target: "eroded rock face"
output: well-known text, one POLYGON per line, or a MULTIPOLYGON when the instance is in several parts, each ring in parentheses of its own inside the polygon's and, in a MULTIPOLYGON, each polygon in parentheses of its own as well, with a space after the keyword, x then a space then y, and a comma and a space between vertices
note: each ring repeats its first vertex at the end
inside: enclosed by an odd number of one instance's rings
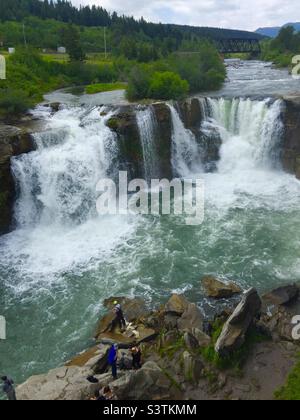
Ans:
POLYGON ((227 321, 224 326, 221 334, 215 346, 215 351, 222 356, 226 356, 238 349, 244 344, 246 334, 252 323, 259 313, 261 308, 261 300, 256 290, 255 289, 251 289, 245 293, 240 303, 235 310, 232 315, 227 321))
POLYGON ((286 107, 284 115, 284 137, 282 159, 284 169, 289 172, 295 174, 298 179, 300 179, 300 96, 294 97, 288 97, 284 98, 285 100, 286 107))
POLYGON ((238 294, 242 292, 241 288, 235 284, 231 282, 226 284, 224 283, 212 276, 207 276, 202 279, 202 284, 205 290, 207 296, 216 299, 229 298, 236 294, 238 294))
POLYGON ((15 187, 13 177, 11 171, 11 158, 34 150, 34 144, 32 136, 29 131, 25 129, 21 129, 17 127, 0 124, 0 234, 6 233, 10 230, 12 223, 13 206, 15 194, 15 187))

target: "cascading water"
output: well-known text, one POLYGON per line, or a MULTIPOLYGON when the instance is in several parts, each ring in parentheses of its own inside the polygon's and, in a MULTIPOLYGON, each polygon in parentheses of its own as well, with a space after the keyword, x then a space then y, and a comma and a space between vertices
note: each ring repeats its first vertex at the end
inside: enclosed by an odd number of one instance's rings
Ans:
POLYGON ((172 163, 174 175, 182 177, 187 177, 193 174, 202 172, 203 170, 201 162, 201 150, 200 146, 197 142, 194 134, 189 130, 185 128, 178 112, 173 105, 169 105, 173 125, 172 146, 172 163))
POLYGON ((204 129, 210 128, 219 132, 222 142, 220 153, 220 161, 218 165, 218 171, 224 173, 248 170, 256 168, 265 169, 278 167, 279 163, 280 143, 282 138, 283 124, 281 119, 282 107, 282 101, 278 100, 270 104, 270 100, 258 101, 253 101, 249 99, 238 99, 228 100, 222 99, 208 99, 209 113, 203 124, 204 129))
MULTIPOLYGON (((119 157, 118 141, 105 123, 112 113, 105 115, 100 108, 65 108, 53 116, 44 107, 38 111, 47 124, 47 130, 36 137, 37 151, 14 159, 13 168, 19 195, 15 214, 18 227, 14 232, 0 238, 0 314, 6 316, 8 323, 8 339, 0 345, 0 371, 7 372, 19 382, 34 374, 38 374, 63 364, 75 354, 88 347, 100 314, 104 312, 101 302, 111 296, 141 296, 150 301, 164 303, 171 293, 185 293, 209 315, 215 308, 203 295, 198 280, 205 275, 211 274, 235 281, 243 288, 256 287, 261 291, 298 280, 300 263, 299 254, 300 183, 292 176, 281 171, 276 164, 280 144, 281 120, 281 102, 212 99, 201 99, 204 120, 198 132, 206 134, 208 143, 217 141, 220 158, 213 172, 206 173, 202 163, 203 151, 198 136, 185 128, 176 109, 170 105, 173 127, 172 162, 175 176, 202 177, 205 183, 205 220, 202 226, 185 226, 185 216, 130 218, 118 216, 97 217, 95 210, 96 184, 101 177, 114 176, 119 157)), ((145 158, 147 177, 154 173, 156 130, 152 109, 137 110, 137 116, 145 158)))
POLYGON ((144 166, 145 178, 148 181, 154 178, 159 177, 159 164, 158 166, 159 159, 157 151, 156 142, 158 134, 158 130, 156 118, 154 110, 151 105, 144 109, 138 110, 136 116, 138 126, 139 130, 143 153, 144 166))

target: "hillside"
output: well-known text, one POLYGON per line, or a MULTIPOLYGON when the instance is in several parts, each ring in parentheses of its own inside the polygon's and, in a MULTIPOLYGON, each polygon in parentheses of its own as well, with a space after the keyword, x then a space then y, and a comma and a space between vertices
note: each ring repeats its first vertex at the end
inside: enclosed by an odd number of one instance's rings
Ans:
POLYGON ((157 24, 146 22, 142 17, 139 21, 132 17, 122 16, 118 16, 117 13, 110 13, 102 7, 88 6, 77 8, 70 2, 66 0, 57 0, 57 3, 50 0, 1 0, 0 7, 0 22, 12 21, 17 22, 23 22, 25 18, 32 17, 37 17, 44 20, 47 19, 68 23, 72 22, 77 25, 87 27, 107 27, 120 35, 145 37, 152 40, 170 38, 175 39, 178 44, 185 39, 191 41, 196 37, 213 39, 228 38, 262 38, 260 34, 245 31, 221 29, 217 28, 196 27, 165 24, 157 24))
POLYGON ((283 27, 292 26, 298 33, 300 30, 300 23, 288 23, 280 27, 268 27, 260 28, 256 30, 256 33, 261 35, 270 37, 271 38, 276 38, 283 27))

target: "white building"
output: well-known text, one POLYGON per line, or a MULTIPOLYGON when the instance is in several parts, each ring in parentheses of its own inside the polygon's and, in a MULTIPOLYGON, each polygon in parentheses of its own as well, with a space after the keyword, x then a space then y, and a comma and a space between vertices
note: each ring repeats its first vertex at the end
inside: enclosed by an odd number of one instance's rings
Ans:
POLYGON ((15 52, 15 48, 8 48, 8 53, 10 54, 14 54, 15 52))
POLYGON ((58 47, 57 50, 57 52, 61 54, 65 54, 66 52, 66 48, 64 47, 58 47))

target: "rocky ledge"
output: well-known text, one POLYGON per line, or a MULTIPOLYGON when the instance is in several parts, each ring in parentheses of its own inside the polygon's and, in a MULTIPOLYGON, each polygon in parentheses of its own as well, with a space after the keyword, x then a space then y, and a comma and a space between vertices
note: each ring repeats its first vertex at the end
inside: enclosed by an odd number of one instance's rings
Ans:
POLYGON ((11 229, 13 221, 13 208, 15 196, 15 185, 12 172, 11 171, 11 159, 24 153, 29 153, 35 149, 35 145, 33 139, 33 133, 42 129, 42 123, 29 117, 25 117, 12 125, 0 121, 0 234, 6 233, 11 229))
MULTIPOLYGON (((95 334, 95 346, 76 356, 64 366, 53 370, 44 375, 31 377, 16 389, 19 400, 88 400, 99 390, 109 385, 115 398, 121 400, 168 400, 172 399, 217 400, 221 399, 240 400, 256 400, 273 399, 275 390, 283 385, 296 360, 300 342, 293 339, 293 317, 300 313, 299 288, 295 284, 277 289, 261 297, 254 288, 241 293, 240 301, 235 309, 228 309, 217 315, 211 320, 206 320, 196 304, 189 302, 184 295, 173 294, 166 304, 155 310, 150 310, 142 299, 132 299, 124 297, 111 298, 104 302, 108 313, 99 320, 95 334), (143 356, 143 364, 141 370, 119 370, 118 379, 113 381, 107 361, 109 348, 113 343, 119 345, 119 354, 130 363, 130 346, 139 345, 143 356), (127 322, 127 330, 122 332, 116 327, 111 331, 111 323, 114 316, 111 309, 115 300, 121 303, 127 322), (88 380, 92 376, 93 384, 88 380)), ((230 286, 235 294, 239 289, 231 283, 230 286)), ((220 289, 220 280, 215 283, 220 289)), ((203 285, 207 286, 207 277, 203 285)), ((216 300, 215 294, 211 299, 216 300)))

